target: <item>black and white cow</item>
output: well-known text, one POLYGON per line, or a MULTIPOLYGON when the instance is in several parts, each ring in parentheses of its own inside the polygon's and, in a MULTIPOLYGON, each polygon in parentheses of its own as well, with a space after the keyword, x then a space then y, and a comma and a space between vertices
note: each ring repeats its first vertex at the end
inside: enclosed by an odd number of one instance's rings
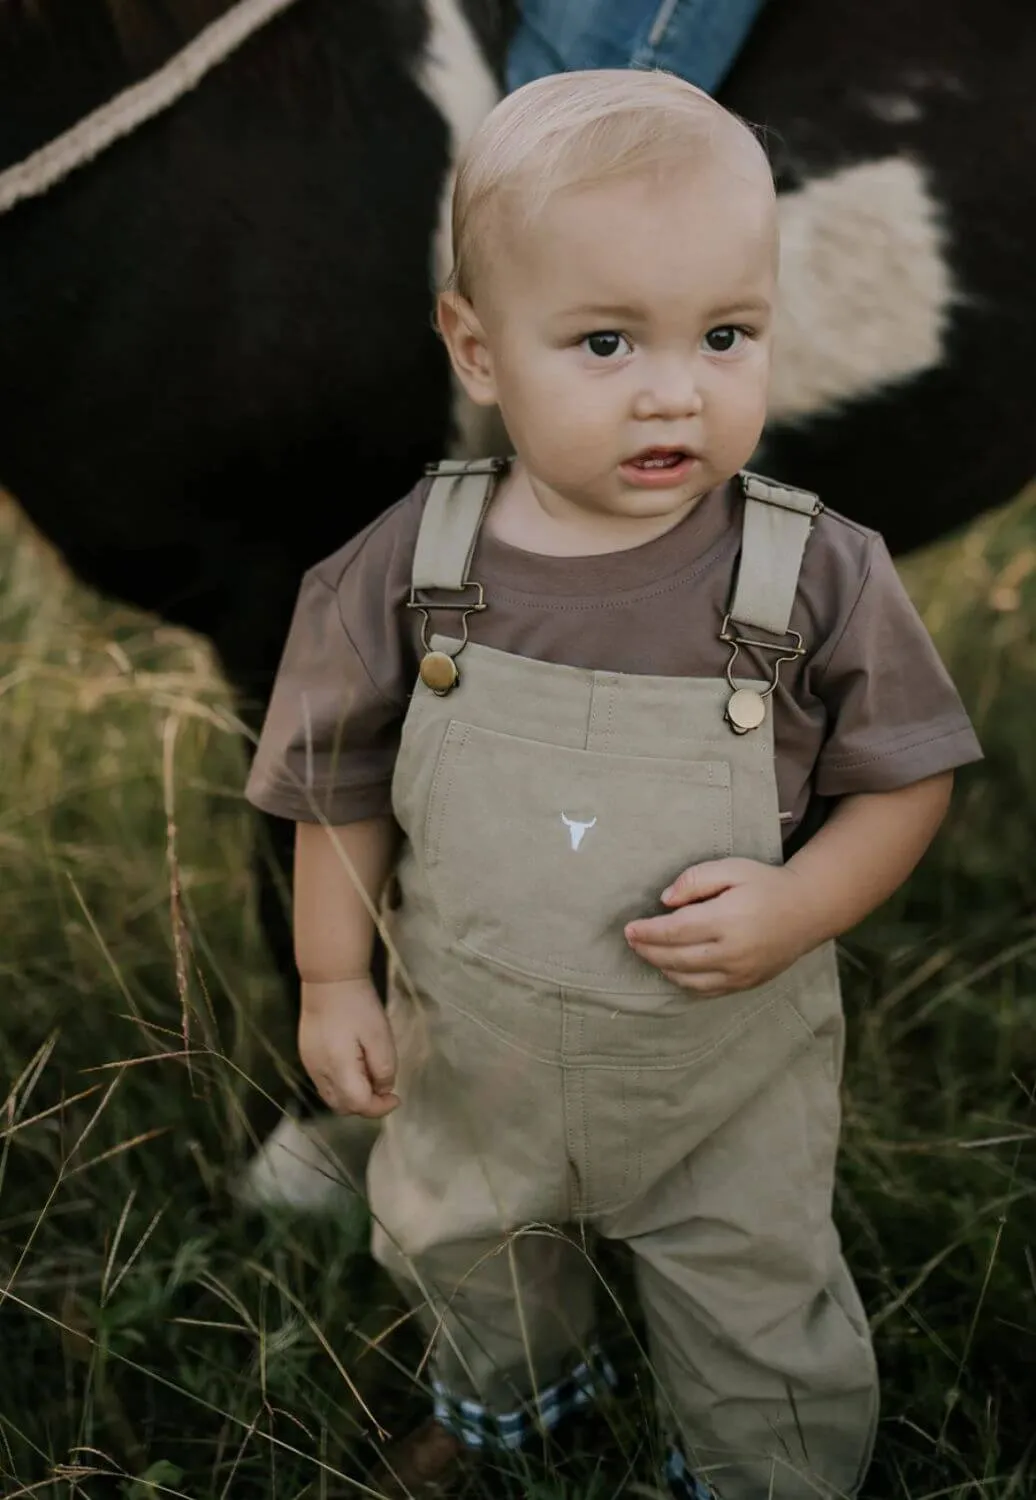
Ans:
MULTIPOLYGON (((256 711, 270 685, 300 574, 407 490, 427 460, 490 442, 453 398, 445 360, 429 321, 432 282, 448 261, 442 210, 453 157, 497 96, 513 0, 298 0, 171 108, 49 191, 0 216, 0 480, 87 583, 209 636, 232 682, 256 711)), ((725 103, 765 129, 781 190, 783 300, 771 421, 755 467, 820 492, 831 505, 883 530, 896 553, 917 546, 1011 496, 1036 471, 1036 293, 1031 267, 1036 215, 1031 163, 1036 159, 1036 9, 1029 0, 842 0, 770 0, 721 94, 725 103)), ((0 172, 166 60, 227 6, 228 0, 0 0, 0 172)), ((290 965, 283 919, 270 918, 280 963, 290 965)))

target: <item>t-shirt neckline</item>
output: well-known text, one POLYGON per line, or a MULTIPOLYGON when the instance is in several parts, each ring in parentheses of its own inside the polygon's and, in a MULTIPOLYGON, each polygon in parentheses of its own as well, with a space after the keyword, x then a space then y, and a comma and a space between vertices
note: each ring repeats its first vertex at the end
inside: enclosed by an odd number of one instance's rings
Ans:
POLYGON ((740 491, 734 478, 710 491, 673 528, 634 547, 605 553, 559 556, 529 552, 482 530, 477 542, 471 571, 486 587, 491 583, 512 593, 576 597, 605 593, 648 591, 676 576, 698 573, 712 561, 722 542, 731 541, 740 491))

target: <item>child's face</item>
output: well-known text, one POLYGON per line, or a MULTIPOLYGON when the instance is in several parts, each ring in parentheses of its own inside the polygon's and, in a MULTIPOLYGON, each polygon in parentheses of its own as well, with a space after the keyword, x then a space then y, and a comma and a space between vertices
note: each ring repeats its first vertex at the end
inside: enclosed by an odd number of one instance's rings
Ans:
POLYGON ((637 178, 555 196, 532 228, 494 253, 474 297, 484 379, 465 382, 476 399, 498 402, 516 451, 534 484, 581 513, 653 518, 679 514, 691 501, 744 467, 764 426, 777 262, 773 192, 761 176, 706 164, 672 169, 665 181, 637 178))

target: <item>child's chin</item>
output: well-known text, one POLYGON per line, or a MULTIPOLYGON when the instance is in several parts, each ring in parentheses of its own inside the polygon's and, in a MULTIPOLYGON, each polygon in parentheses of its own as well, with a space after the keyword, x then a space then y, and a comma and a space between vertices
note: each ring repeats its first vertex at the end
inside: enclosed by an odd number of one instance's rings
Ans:
POLYGON ((628 490, 615 505, 614 513, 639 517, 644 519, 664 517, 675 513, 686 507, 699 491, 698 487, 685 483, 670 489, 643 490, 637 489, 628 490))

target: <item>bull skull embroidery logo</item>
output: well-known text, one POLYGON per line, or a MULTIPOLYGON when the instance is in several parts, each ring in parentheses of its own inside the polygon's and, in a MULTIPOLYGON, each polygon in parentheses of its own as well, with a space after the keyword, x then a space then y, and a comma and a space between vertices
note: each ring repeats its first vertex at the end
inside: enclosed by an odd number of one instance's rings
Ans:
POLYGON ((563 823, 569 831, 571 842, 571 847, 574 851, 579 849, 586 832, 596 824, 596 815, 590 822, 581 822, 570 819, 563 811, 561 817, 563 823))

